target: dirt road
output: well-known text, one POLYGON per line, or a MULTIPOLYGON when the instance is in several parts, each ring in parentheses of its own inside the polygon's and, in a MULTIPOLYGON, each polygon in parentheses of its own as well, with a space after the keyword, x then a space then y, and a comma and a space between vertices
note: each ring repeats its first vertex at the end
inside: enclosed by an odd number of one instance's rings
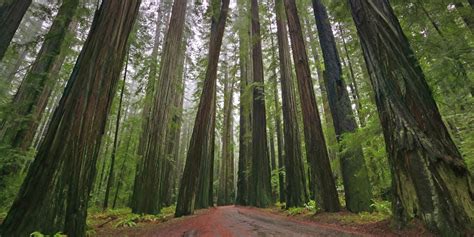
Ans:
POLYGON ((114 236, 161 236, 165 237, 182 236, 192 237, 197 236, 223 237, 260 236, 361 236, 356 234, 315 223, 304 222, 273 214, 253 208, 249 208, 230 206, 213 208, 203 213, 194 216, 176 220, 150 228, 133 231, 129 231, 114 236))

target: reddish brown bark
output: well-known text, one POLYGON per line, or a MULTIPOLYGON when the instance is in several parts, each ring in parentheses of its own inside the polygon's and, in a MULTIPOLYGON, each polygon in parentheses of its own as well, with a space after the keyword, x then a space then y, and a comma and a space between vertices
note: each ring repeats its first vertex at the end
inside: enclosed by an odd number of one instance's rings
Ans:
POLYGON ((293 53, 293 58, 295 63, 298 86, 300 97, 303 118, 307 158, 311 168, 311 173, 316 184, 315 191, 315 199, 318 204, 323 210, 332 212, 340 210, 340 206, 335 184, 331 169, 325 140, 321 125, 321 123, 314 93, 310 70, 300 21, 297 11, 295 0, 284 0, 286 10, 293 53))
POLYGON ((175 217, 193 214, 195 208, 194 204, 195 202, 199 179, 201 171, 201 165, 203 162, 203 152, 208 146, 207 141, 211 140, 210 137, 214 135, 211 134, 212 121, 214 116, 212 112, 214 105, 216 89, 217 69, 222 42, 229 6, 230 0, 222 0, 220 12, 212 17, 211 24, 211 34, 209 47, 208 62, 202 95, 199 104, 198 111, 196 116, 195 123, 189 147, 187 154, 186 163, 182 179, 176 207, 175 217))
POLYGON ((46 234, 54 234, 60 231, 71 236, 85 236, 86 217, 89 197, 96 171, 96 161, 99 150, 99 146, 104 130, 124 59, 128 37, 139 9, 140 1, 136 0, 124 0, 120 1, 104 1, 95 16, 91 30, 79 57, 73 72, 59 104, 55 111, 44 139, 18 195, 2 225, 2 234, 12 236, 27 236, 36 230, 46 234), (58 208, 65 204, 65 209, 58 208), (63 192, 66 187, 67 193, 63 192))

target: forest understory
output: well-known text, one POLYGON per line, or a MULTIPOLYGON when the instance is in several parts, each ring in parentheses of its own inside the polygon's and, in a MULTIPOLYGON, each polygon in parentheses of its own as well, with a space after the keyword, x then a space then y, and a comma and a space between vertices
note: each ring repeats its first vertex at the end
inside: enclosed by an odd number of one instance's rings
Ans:
POLYGON ((472 175, 474 168, 474 0, 73 0, 0 0, 0 237, 47 236, 454 236, 474 236, 474 189, 472 175))

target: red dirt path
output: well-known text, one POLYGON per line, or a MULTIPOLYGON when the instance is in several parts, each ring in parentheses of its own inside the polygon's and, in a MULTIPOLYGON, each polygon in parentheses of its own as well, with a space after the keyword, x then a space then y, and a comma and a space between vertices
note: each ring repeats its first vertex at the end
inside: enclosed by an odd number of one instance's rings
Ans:
POLYGON ((175 219, 163 224, 142 226, 136 228, 118 229, 112 232, 103 233, 97 232, 98 236, 161 236, 165 237, 184 236, 237 237, 244 236, 368 236, 367 234, 359 233, 324 224, 309 222, 274 214, 253 208, 230 206, 213 208, 200 212, 196 215, 189 217, 175 219))

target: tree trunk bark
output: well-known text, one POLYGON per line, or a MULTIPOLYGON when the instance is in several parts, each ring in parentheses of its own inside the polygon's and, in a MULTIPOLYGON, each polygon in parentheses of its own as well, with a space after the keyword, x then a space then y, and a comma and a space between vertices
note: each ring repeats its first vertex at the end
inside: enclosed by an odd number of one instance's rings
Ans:
POLYGON ((302 111, 308 163, 310 164, 312 174, 316 183, 315 192, 315 199, 318 204, 323 210, 331 212, 339 211, 340 207, 339 200, 334 180, 331 169, 325 140, 321 125, 318 109, 315 98, 309 65, 305 47, 304 40, 299 18, 294 0, 284 0, 287 15, 291 41, 292 42, 293 56, 295 64, 302 111))
POLYGON ((461 236, 463 232, 473 228, 474 218, 474 204, 471 176, 459 152, 447 131, 427 83, 423 72, 398 21, 388 1, 384 0, 375 2, 370 1, 350 0, 352 15, 356 25, 375 94, 376 102, 383 130, 392 173, 392 185, 393 193, 392 208, 395 219, 399 227, 403 226, 411 217, 420 218, 427 226, 431 230, 446 236, 461 236))
POLYGON ((279 54, 282 97, 282 104, 284 125, 285 147, 286 186, 285 190, 286 196, 286 207, 299 207, 304 206, 308 198, 308 194, 306 188, 306 179, 302 157, 301 146, 298 123, 296 112, 296 101, 293 84, 291 57, 289 48, 288 35, 284 6, 282 0, 276 0, 275 3, 277 34, 279 54))
POLYGON ((347 61, 347 66, 342 59, 342 63, 343 62, 345 67, 348 67, 350 74, 349 79, 350 77, 351 82, 349 84, 356 109, 360 124, 361 128, 365 126, 365 118, 361 110, 362 106, 360 96, 359 90, 354 70, 346 42, 345 37, 345 35, 340 23, 339 22, 338 27, 339 32, 342 40, 344 53, 347 61))
POLYGON ((45 39, 35 61, 22 82, 17 92, 9 106, 10 110, 9 116, 2 122, 0 136, 3 143, 12 148, 25 151, 31 146, 42 112, 46 106, 52 88, 57 81, 53 78, 58 76, 51 74, 54 67, 60 59, 61 51, 64 45, 65 40, 77 8, 79 4, 79 0, 65 0, 61 6, 48 33, 46 34, 45 39))
POLYGON ((248 1, 244 0, 239 0, 238 9, 239 19, 243 22, 239 26, 239 54, 240 78, 241 76, 240 85, 240 109, 239 152, 237 190, 236 204, 241 205, 248 205, 249 181, 249 171, 250 167, 249 165, 251 153, 251 112, 252 109, 250 88, 251 74, 250 43, 250 33, 249 31, 250 27, 248 5, 248 1))
POLYGON ((221 166, 219 178, 219 187, 217 205, 230 205, 233 201, 232 195, 233 183, 233 173, 232 166, 233 162, 232 155, 233 151, 232 146, 233 146, 232 127, 233 116, 232 115, 233 104, 234 78, 229 78, 229 70, 227 62, 228 62, 227 53, 224 58, 225 62, 223 62, 225 73, 224 80, 224 106, 223 110, 224 114, 223 122, 222 139, 222 147, 221 166))
POLYGON ((140 156, 143 156, 147 142, 147 136, 148 134, 151 110, 153 105, 153 98, 155 90, 155 85, 157 82, 157 73, 159 66, 158 57, 159 57, 161 41, 161 35, 163 28, 163 23, 168 22, 168 18, 169 14, 165 14, 165 17, 163 17, 163 13, 171 11, 171 4, 167 4, 167 2, 172 0, 161 0, 159 7, 157 11, 157 16, 156 20, 154 41, 149 71, 148 76, 148 80, 146 88, 145 96, 142 115, 142 132, 139 140, 139 144, 137 152, 140 156))
MULTIPOLYGON (((281 119, 280 113, 281 109, 279 100, 277 84, 278 84, 277 79, 277 74, 276 67, 273 67, 273 74, 272 81, 273 85, 272 85, 274 100, 274 109, 275 107, 274 120, 277 139, 277 153, 278 164, 281 168, 276 166, 276 160, 274 155, 271 160, 272 164, 272 170, 281 170, 284 166, 282 163, 280 166, 280 162, 283 163, 284 158, 283 149, 284 139, 283 139, 281 119)), ((285 188, 284 177, 283 172, 278 172, 279 184, 279 199, 281 203, 285 201, 285 188)), ((275 50, 272 50, 272 59, 275 63, 277 59, 275 54, 275 50)), ((271 37, 271 48, 273 49, 275 48, 273 36, 269 36, 271 37)), ((276 200, 276 190, 272 190, 272 193, 274 193, 274 200, 276 200)), ((272 31, 272 28, 270 24, 270 31, 272 31)), ((269 143, 273 144, 273 140, 269 143)), ((284 10, 282 7, 284 15, 284 10)), ((270 137, 273 138, 273 136, 270 137)))
MULTIPOLYGON (((325 84, 337 140, 340 142, 344 134, 356 132, 357 124, 351 106, 352 106, 347 89, 347 87, 342 77, 342 69, 336 43, 329 20, 328 14, 325 7, 320 0, 312 0, 313 4, 314 13, 324 60, 325 68, 324 74, 325 84)), ((353 212, 371 211, 372 197, 368 174, 364 159, 362 147, 360 145, 346 151, 341 151, 339 155, 344 187, 346 203, 346 208, 353 212)))
POLYGON ((211 24, 211 34, 210 38, 208 62, 202 95, 200 101, 193 131, 187 155, 185 169, 182 177, 175 215, 177 217, 193 214, 195 206, 196 196, 201 170, 201 165, 204 161, 203 152, 207 146, 206 141, 211 140, 210 128, 214 127, 211 123, 214 116, 212 113, 215 102, 217 70, 220 52, 230 0, 222 0, 220 12, 213 14, 211 24))
POLYGON ((258 0, 251 0, 252 41, 253 77, 254 88, 253 89, 253 112, 252 145, 252 156, 250 178, 249 203, 250 205, 258 207, 266 207, 272 204, 271 183, 271 177, 270 164, 268 150, 266 126, 266 114, 264 88, 264 77, 262 51, 259 15, 258 0))
POLYGON ((181 125, 181 115, 182 111, 184 94, 183 71, 187 40, 187 36, 185 36, 185 40, 183 40, 183 45, 179 54, 178 70, 175 75, 176 89, 176 93, 173 97, 173 102, 171 116, 171 121, 168 128, 166 139, 167 144, 166 149, 166 153, 164 156, 161 174, 160 194, 161 200, 160 207, 171 205, 172 184, 175 171, 175 167, 176 162, 174 153, 179 145, 179 136, 181 125))
POLYGON ((93 180, 96 172, 96 161, 99 150, 99 145, 104 132, 106 123, 124 59, 128 37, 139 9, 140 1, 134 0, 125 0, 121 1, 104 1, 95 15, 91 30, 82 50, 59 105, 54 113, 47 132, 16 199, 13 204, 2 226, 2 234, 7 234, 13 236, 26 236, 35 231, 39 231, 45 234, 54 234, 60 231, 71 236, 85 236, 85 231, 88 202, 93 180), (65 201, 66 209, 55 209, 58 200, 65 201), (67 189, 67 195, 62 198, 63 190, 67 189), (54 222, 60 218, 59 224, 54 222), (108 40, 105 44, 104 38, 108 40))
POLYGON ((0 4, 0 25, 2 26, 0 29, 0 61, 2 60, 14 35, 18 28, 24 15, 31 4, 33 0, 10 0, 0 4))
POLYGON ((134 196, 132 211, 136 213, 156 214, 160 212, 160 192, 161 168, 165 154, 165 146, 166 132, 170 118, 173 91, 176 89, 176 77, 179 55, 182 46, 185 24, 185 20, 187 5, 187 0, 175 0, 172 10, 171 17, 162 55, 159 78, 155 84, 153 105, 151 111, 148 130, 143 132, 147 133, 145 141, 143 156, 140 167, 142 168, 138 174, 134 196))

